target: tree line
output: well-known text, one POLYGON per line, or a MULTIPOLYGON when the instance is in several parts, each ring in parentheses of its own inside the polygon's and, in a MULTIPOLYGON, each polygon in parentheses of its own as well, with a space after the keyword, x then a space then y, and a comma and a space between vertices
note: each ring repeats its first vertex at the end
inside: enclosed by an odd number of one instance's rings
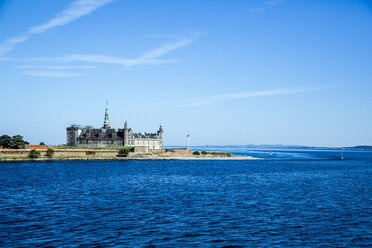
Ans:
POLYGON ((29 142, 23 140, 23 136, 19 135, 15 135, 11 137, 12 136, 7 135, 3 135, 1 136, 0 137, 0 146, 4 148, 18 149, 22 149, 25 148, 26 145, 29 145, 29 142))

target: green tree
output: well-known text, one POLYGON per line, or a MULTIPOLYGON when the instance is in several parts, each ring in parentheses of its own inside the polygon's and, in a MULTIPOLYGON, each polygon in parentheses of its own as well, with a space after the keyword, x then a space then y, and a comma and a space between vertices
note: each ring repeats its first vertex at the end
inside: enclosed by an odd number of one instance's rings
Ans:
POLYGON ((119 150, 118 155, 120 157, 128 157, 130 150, 130 148, 123 148, 119 150))
POLYGON ((203 155, 207 155, 207 152, 206 151, 202 151, 201 154, 203 155))
POLYGON ((199 151, 195 151, 191 154, 196 155, 200 155, 200 152, 199 151))
POLYGON ((12 139, 10 136, 6 135, 2 135, 1 137, 0 135, 0 146, 2 146, 4 148, 9 148, 11 147, 12 139))
POLYGON ((39 142, 41 143, 39 145, 43 146, 47 145, 43 142, 39 142))
POLYGON ((54 156, 54 150, 52 149, 47 149, 46 153, 46 157, 51 158, 54 156))
POLYGON ((28 157, 33 159, 34 158, 40 158, 41 157, 41 153, 38 151, 34 149, 32 150, 31 150, 28 157))
POLYGON ((16 135, 12 137, 11 144, 11 148, 14 149, 24 148, 26 143, 23 139, 23 136, 19 135, 16 135))

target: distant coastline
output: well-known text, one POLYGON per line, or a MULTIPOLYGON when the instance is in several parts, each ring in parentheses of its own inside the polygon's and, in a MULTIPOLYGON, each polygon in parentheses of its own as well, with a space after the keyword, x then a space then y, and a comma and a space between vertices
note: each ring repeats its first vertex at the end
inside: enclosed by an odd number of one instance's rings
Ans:
MULTIPOLYGON (((192 147, 199 148, 205 148, 212 147, 225 148, 223 147, 230 148, 238 148, 259 149, 323 149, 338 150, 342 149, 347 150, 372 150, 372 146, 368 145, 361 145, 349 147, 336 147, 312 146, 292 145, 284 145, 280 144, 270 145, 269 144, 261 145, 247 144, 249 145, 212 145, 198 146, 194 146, 192 147)), ((183 147, 181 146, 169 146, 174 148, 183 147)))

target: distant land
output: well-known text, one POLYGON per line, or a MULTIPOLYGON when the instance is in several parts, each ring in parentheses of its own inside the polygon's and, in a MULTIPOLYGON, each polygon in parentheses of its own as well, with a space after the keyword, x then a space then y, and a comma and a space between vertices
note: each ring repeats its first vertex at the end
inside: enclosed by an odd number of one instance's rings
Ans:
MULTIPOLYGON (((250 144, 248 145, 215 145, 195 146, 192 147, 220 147, 241 148, 246 148, 267 149, 335 149, 356 150, 372 150, 372 146, 367 145, 363 145, 348 147, 320 147, 312 146, 292 145, 287 145, 277 144, 271 145, 267 144, 261 145, 250 144)), ((172 146, 175 147, 179 147, 177 146, 172 146)))
POLYGON ((372 146, 365 145, 363 146, 359 146, 349 147, 345 147, 345 149, 350 149, 365 150, 372 150, 372 146))

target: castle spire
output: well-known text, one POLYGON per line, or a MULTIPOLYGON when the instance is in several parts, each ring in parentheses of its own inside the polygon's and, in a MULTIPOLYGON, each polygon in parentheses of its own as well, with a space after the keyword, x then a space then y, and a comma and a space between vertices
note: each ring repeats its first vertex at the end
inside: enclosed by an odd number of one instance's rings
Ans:
POLYGON ((163 128, 161 123, 160 125, 159 130, 159 132, 163 132, 163 128))
POLYGON ((126 130, 128 130, 128 125, 127 121, 125 121, 124 128, 126 130))
POLYGON ((105 115, 103 128, 110 128, 110 122, 108 112, 108 101, 106 101, 106 104, 105 115))

